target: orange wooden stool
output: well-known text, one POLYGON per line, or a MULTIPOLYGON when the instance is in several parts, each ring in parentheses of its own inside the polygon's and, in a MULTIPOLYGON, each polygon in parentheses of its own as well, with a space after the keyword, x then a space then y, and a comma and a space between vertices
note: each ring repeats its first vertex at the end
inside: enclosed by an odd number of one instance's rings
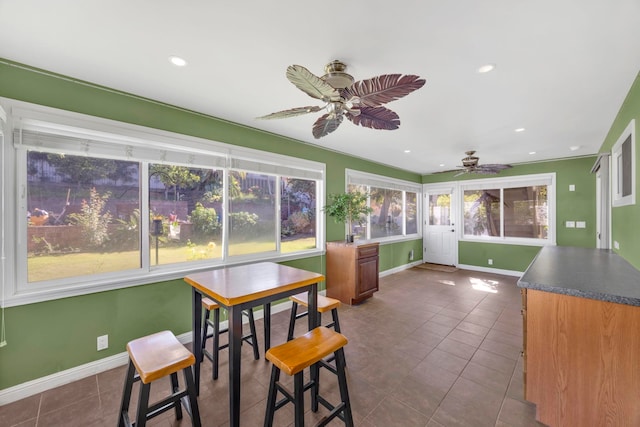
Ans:
MULTIPOLYGON (((293 339, 295 324, 296 320, 308 315, 308 292, 304 292, 288 297, 292 301, 292 305, 287 340, 293 339), (299 304, 306 307, 307 311, 298 314, 297 312, 299 304)), ((331 328, 331 327, 337 332, 341 332, 338 315, 338 308, 342 304, 339 300, 323 296, 324 295, 317 295, 317 300, 318 312, 321 314, 331 310, 332 318, 332 322, 324 326, 331 328)))
POLYGON ((353 421, 345 371, 344 347, 348 342, 345 336, 328 328, 321 326, 299 337, 275 347, 270 348, 266 354, 266 358, 273 363, 264 424, 265 427, 272 427, 275 412, 289 402, 293 402, 295 409, 295 427, 304 427, 304 391, 311 388, 312 411, 317 412, 319 402, 331 412, 323 418, 319 425, 325 425, 335 417, 341 418, 348 427, 353 427, 353 421), (331 354, 335 355, 337 373, 341 399, 340 403, 335 406, 330 403, 319 394, 319 366, 326 363, 322 359, 331 354), (293 393, 284 387, 279 381, 281 371, 294 377, 294 389, 293 393), (304 370, 307 366, 311 368, 310 376, 311 380, 305 385, 303 376, 304 370), (281 392, 284 396, 281 400, 277 401, 277 392, 281 392))
MULTIPOLYGON (((210 298, 202 297, 202 304, 205 311, 202 326, 202 354, 208 358, 213 364, 212 376, 215 381, 218 377, 219 365, 219 351, 228 347, 229 344, 219 345, 219 336, 223 333, 228 333, 228 328, 220 331, 220 306, 210 298), (212 352, 208 351, 205 346, 208 338, 213 338, 213 343, 212 352), (212 329, 212 333, 207 332, 209 325, 212 329), (210 319, 212 311, 214 315, 214 319, 210 319)), ((253 312, 251 309, 243 310, 243 314, 249 318, 250 334, 243 335, 242 339, 252 346, 255 360, 260 358, 259 353, 256 330, 253 312)))
POLYGON ((163 331, 131 341, 127 345, 129 360, 119 418, 119 427, 131 426, 144 427, 148 420, 174 407, 177 420, 182 419, 182 404, 190 415, 193 426, 201 426, 194 380, 191 367, 195 362, 195 356, 184 347, 171 331, 163 331), (151 383, 168 375, 171 377, 171 395, 149 406, 149 395, 151 383), (141 381, 136 419, 135 424, 131 423, 128 412, 133 385, 137 381, 141 381), (177 372, 183 370, 186 385, 183 391, 179 389, 177 372))

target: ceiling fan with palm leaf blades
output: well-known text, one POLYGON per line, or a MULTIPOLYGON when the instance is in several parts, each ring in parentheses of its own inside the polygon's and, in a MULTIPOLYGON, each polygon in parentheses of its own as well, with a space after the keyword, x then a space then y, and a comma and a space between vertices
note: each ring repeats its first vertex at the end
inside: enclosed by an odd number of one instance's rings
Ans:
POLYGON ((478 164, 480 158, 474 155, 476 151, 467 151, 464 153, 468 156, 462 159, 462 166, 458 166, 458 169, 437 172, 441 173, 457 171, 460 172, 453 176, 456 177, 465 174, 479 174, 492 175, 497 174, 501 171, 512 167, 511 165, 505 164, 478 164))
POLYGON ((387 74, 355 82, 353 77, 345 72, 346 66, 343 62, 335 60, 325 66, 326 74, 321 77, 316 76, 303 66, 297 65, 292 65, 287 68, 286 78, 298 88, 313 98, 326 102, 324 106, 312 106, 298 107, 269 114, 257 119, 274 119, 287 118, 325 110, 327 112, 315 121, 312 131, 313 136, 318 139, 336 130, 342 122, 344 117, 355 124, 374 129, 391 130, 397 129, 401 123, 399 117, 395 112, 381 105, 401 98, 420 88, 425 84, 425 80, 415 75, 387 74))

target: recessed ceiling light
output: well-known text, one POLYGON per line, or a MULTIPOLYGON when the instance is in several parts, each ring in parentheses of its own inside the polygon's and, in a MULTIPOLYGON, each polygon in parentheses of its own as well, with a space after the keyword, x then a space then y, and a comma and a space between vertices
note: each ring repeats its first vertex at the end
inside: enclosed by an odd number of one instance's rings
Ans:
POLYGON ((537 153, 535 151, 531 151, 530 153, 529 151, 529 155, 533 155, 537 153))
POLYGON ((493 71, 496 67, 496 65, 494 64, 485 64, 477 69, 477 72, 480 73, 487 73, 493 71))
POLYGON ((409 153, 412 151, 410 150, 406 149, 408 150, 404 150, 404 153, 409 153))
POLYGON ((446 164, 442 163, 438 165, 441 167, 444 167, 445 165, 446 164))
POLYGON ((579 146, 572 146, 570 147, 569 147, 571 151, 575 151, 579 149, 581 147, 579 146))
POLYGON ((184 59, 180 57, 176 56, 171 56, 170 55, 169 60, 173 65, 180 67, 186 66, 187 65, 187 61, 184 59))
POLYGON ((513 131, 517 132, 521 132, 525 131, 525 128, 517 128, 513 131))

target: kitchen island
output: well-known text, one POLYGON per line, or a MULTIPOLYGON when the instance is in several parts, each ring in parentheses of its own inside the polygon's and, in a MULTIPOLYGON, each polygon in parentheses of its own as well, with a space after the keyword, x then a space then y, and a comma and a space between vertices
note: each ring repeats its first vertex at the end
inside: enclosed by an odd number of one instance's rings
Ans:
POLYGON ((543 247, 517 284, 522 288, 524 337, 524 369, 525 399, 536 404, 536 420, 550 426, 640 426, 640 272, 612 251, 572 247, 543 247))

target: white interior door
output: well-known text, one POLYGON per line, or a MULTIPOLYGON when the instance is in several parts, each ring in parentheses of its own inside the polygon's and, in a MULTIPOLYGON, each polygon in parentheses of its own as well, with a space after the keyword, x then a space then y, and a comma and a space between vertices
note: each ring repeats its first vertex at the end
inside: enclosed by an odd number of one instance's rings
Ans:
POLYGON ((609 156, 605 154, 599 156, 592 170, 596 175, 596 247, 602 249, 610 249, 610 209, 611 204, 610 199, 609 160, 609 156))
POLYGON ((443 187, 429 187, 425 186, 425 215, 423 239, 423 258, 425 262, 449 265, 455 265, 457 258, 457 235, 455 226, 456 210, 454 188, 453 186, 443 187))

